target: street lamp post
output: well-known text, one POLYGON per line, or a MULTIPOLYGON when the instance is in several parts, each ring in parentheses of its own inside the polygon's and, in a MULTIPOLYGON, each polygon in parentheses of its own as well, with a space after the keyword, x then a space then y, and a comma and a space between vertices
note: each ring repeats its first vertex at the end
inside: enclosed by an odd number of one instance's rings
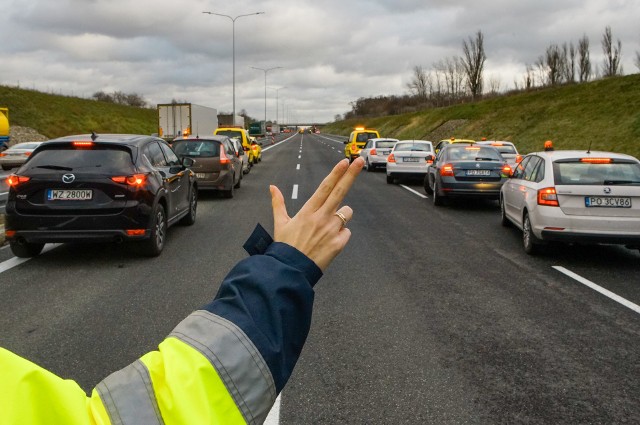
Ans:
POLYGON ((282 67, 264 68, 254 67, 250 67, 257 70, 260 70, 264 72, 265 86, 264 92, 265 106, 265 115, 264 122, 265 120, 265 125, 266 127, 267 117, 267 73, 270 71, 277 69, 282 69, 282 67))
POLYGON ((276 93, 276 120, 277 124, 280 124, 279 117, 279 103, 278 96, 279 90, 288 88, 286 86, 284 87, 276 88, 272 87, 268 87, 271 89, 275 91, 276 93))
POLYGON ((235 83, 235 22, 238 18, 262 14, 266 12, 257 12, 248 14, 244 14, 233 17, 228 15, 212 12, 206 11, 201 13, 207 14, 225 17, 230 19, 232 22, 232 40, 233 70, 233 103, 232 122, 235 127, 236 111, 235 83))

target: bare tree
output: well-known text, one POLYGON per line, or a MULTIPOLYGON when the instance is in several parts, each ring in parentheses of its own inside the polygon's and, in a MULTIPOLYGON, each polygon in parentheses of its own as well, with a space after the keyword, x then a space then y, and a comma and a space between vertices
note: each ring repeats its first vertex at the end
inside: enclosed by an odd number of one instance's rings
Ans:
POLYGON ((565 82, 571 83, 575 82, 575 67, 576 49, 572 41, 568 46, 564 42, 562 50, 563 60, 563 78, 565 82))
POLYGON ((528 64, 526 66, 525 74, 523 80, 523 88, 528 91, 528 90, 532 89, 535 85, 535 79, 534 70, 532 66, 528 64))
POLYGON ((616 47, 613 44, 613 38, 611 28, 612 27, 608 26, 605 29, 601 43, 605 58, 603 62, 602 72, 604 77, 610 77, 623 74, 620 64, 621 46, 621 42, 618 38, 616 47))
POLYGON ((634 62, 637 68, 640 70, 640 51, 636 51, 636 56, 634 62))
POLYGON ((579 79, 580 83, 589 81, 591 76, 592 70, 589 53, 589 40, 585 33, 578 43, 578 57, 579 79))
POLYGON ((500 76, 493 75, 489 78, 489 82, 488 93, 493 96, 497 96, 500 92, 501 81, 499 77, 500 76))
POLYGON ((547 49, 545 53, 544 62, 546 66, 547 75, 546 76, 548 85, 555 86, 562 83, 563 77, 564 64, 563 55, 558 45, 552 43, 547 49))
POLYGON ((473 99, 475 99, 483 93, 483 69, 486 58, 483 42, 483 35, 481 31, 478 31, 475 36, 475 40, 471 37, 463 41, 463 50, 464 56, 462 60, 465 69, 467 81, 467 85, 473 99))
POLYGON ((407 87, 413 95, 423 99, 427 99, 428 93, 428 83, 429 77, 427 73, 422 66, 415 66, 413 70, 413 76, 411 81, 407 83, 407 87))

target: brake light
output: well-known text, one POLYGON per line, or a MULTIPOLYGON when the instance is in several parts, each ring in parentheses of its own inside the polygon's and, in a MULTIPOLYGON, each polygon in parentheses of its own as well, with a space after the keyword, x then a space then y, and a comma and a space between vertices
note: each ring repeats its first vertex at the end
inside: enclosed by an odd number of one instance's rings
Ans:
POLYGON ((507 164, 505 164, 502 168, 502 173, 507 176, 509 176, 511 175, 513 171, 511 167, 507 164))
POLYGON ((549 187, 547 188, 539 189, 537 198, 538 200, 538 205, 553 206, 559 206, 556 191, 554 187, 549 187))
POLYGON ((515 159, 516 163, 520 163, 521 162, 523 158, 522 155, 518 154, 517 154, 515 159))
POLYGON ((227 156, 224 150, 220 150, 220 164, 230 164, 231 162, 231 161, 227 156))
POLYGON ((396 163, 395 157, 393 153, 389 155, 387 161, 388 162, 392 163, 396 163))
POLYGON ((481 147, 476 147, 470 146, 469 147, 465 147, 465 150, 478 150, 479 152, 480 148, 481 147))
POLYGON ((134 174, 136 175, 124 176, 117 176, 111 177, 111 180, 117 183, 126 184, 132 186, 141 186, 146 183, 147 174, 134 174))
POLYGON ((6 178, 7 185, 10 187, 15 187, 20 184, 23 183, 30 181, 30 177, 22 176, 20 176, 13 174, 6 178))
POLYGON ((443 176, 454 176, 454 172, 453 165, 451 164, 444 164, 440 170, 440 175, 443 176))
POLYGON ((126 232, 127 236, 144 236, 145 234, 145 229, 127 229, 126 232))
POLYGON ((612 162, 612 158, 599 158, 594 157, 590 158, 581 158, 580 161, 581 162, 589 163, 594 164, 608 164, 612 162))
POLYGON ((377 155, 377 152, 375 148, 372 148, 370 151, 370 155, 377 155))
POLYGON ((87 141, 75 141, 71 144, 75 147, 89 147, 93 146, 93 142, 87 141))
POLYGON ((8 238, 12 238, 16 235, 16 231, 14 230, 5 230, 5 237, 8 238))

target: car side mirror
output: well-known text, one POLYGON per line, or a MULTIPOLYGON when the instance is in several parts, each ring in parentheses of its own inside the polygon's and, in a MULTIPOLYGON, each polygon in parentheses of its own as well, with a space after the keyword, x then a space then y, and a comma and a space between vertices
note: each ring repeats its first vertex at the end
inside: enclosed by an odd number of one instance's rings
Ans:
POLYGON ((183 157, 181 163, 181 165, 185 168, 187 168, 193 166, 195 162, 195 160, 189 157, 183 157))

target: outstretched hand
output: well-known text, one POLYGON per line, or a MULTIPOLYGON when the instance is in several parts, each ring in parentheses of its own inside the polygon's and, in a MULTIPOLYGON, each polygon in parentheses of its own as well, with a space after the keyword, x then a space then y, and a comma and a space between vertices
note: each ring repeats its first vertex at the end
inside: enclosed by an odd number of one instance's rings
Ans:
POLYGON ((283 195, 276 186, 270 186, 274 219, 274 241, 287 243, 300 251, 312 260, 324 272, 333 259, 343 250, 350 238, 352 232, 344 226, 352 218, 353 212, 349 205, 338 208, 364 165, 362 158, 358 158, 349 165, 348 160, 340 161, 323 181, 311 197, 293 218, 288 215, 283 195))

